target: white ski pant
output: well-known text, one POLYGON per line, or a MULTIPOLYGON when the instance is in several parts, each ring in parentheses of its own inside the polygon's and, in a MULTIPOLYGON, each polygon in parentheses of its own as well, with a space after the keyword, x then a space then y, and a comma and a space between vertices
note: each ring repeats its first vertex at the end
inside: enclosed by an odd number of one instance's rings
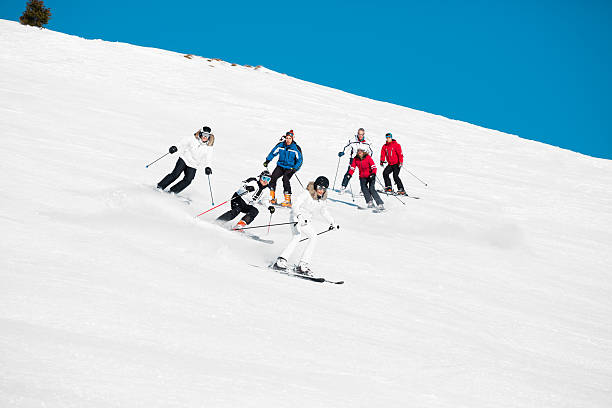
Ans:
POLYGON ((300 260, 302 262, 310 264, 313 255, 317 240, 317 236, 310 224, 301 227, 298 223, 295 228, 294 234, 292 239, 283 251, 280 256, 288 260, 296 248, 296 247, 300 240, 307 237, 306 247, 300 260))

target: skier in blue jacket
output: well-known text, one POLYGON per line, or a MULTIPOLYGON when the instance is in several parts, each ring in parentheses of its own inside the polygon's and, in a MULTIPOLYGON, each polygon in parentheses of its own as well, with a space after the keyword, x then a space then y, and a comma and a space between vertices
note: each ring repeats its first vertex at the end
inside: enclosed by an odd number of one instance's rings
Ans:
POLYGON ((285 207, 291 207, 291 188, 290 179, 294 173, 298 171, 302 165, 303 159, 301 148, 295 143, 293 130, 289 130, 286 134, 276 146, 272 150, 266 158, 263 164, 266 168, 271 160, 278 155, 277 166, 271 174, 271 180, 269 184, 270 192, 270 204, 277 204, 275 193, 277 179, 282 176, 283 182, 285 200, 281 205, 285 207))

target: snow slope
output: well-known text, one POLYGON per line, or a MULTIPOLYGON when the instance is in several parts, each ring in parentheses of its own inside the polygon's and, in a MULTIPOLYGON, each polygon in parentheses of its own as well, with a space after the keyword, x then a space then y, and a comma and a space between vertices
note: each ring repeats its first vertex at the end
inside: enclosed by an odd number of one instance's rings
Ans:
MULTIPOLYGON (((132 45, 84 39, 0 20, 0 232, 0 407, 612 407, 612 163, 442 117, 363 98, 272 72, 132 45), (144 166, 201 125, 210 123, 216 136, 213 185, 216 204, 228 198, 241 179, 258 172, 267 153, 285 130, 294 129, 306 161, 298 175, 304 183, 322 173, 334 179, 339 148, 362 125, 376 146, 375 160, 388 130, 404 147, 406 167, 430 184, 426 188, 404 171, 402 176, 409 192, 421 200, 406 199, 405 207, 393 198, 383 197, 390 212, 375 215, 338 202, 330 207, 342 229, 322 236, 313 268, 328 278, 346 280, 343 286, 311 283, 247 266, 271 261, 290 239, 286 227, 272 229, 273 246, 245 239, 210 225, 221 209, 195 220, 194 215, 210 207, 208 184, 202 173, 185 193, 195 201, 190 207, 150 189, 173 166, 177 156, 166 157, 147 170, 144 166)), ((279 210, 273 221, 285 222, 288 213, 279 210)), ((266 223, 264 213, 254 223, 266 223)))

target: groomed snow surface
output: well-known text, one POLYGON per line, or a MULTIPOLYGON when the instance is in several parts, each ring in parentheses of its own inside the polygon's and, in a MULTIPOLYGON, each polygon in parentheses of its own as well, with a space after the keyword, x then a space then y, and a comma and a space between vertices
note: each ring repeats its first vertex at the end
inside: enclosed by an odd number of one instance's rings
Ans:
MULTIPOLYGON (((341 92, 276 73, 161 50, 80 38, 0 20, 0 232, 0 407, 612 407, 612 163, 453 120, 341 92), (266 154, 286 130, 293 129, 306 157, 299 178, 305 183, 322 173, 334 181, 338 151, 361 125, 375 145, 375 161, 388 130, 405 149, 405 167, 426 181, 428 188, 402 170, 408 192, 421 200, 383 197, 389 212, 376 214, 333 201, 329 208, 342 229, 321 236, 312 269, 330 279, 347 281, 342 285, 312 283, 248 266, 272 261, 291 237, 286 226, 271 229, 272 246, 243 238, 210 224, 225 208, 194 218, 211 205, 208 183, 202 171, 184 194, 194 200, 190 206, 150 188, 174 166, 176 155, 166 157, 146 170, 145 165, 206 123, 216 135, 212 183, 216 205, 229 198, 241 180, 259 172, 266 154)), ((289 212, 279 208, 272 221, 287 222, 289 212)), ((266 224, 269 216, 263 212, 254 224, 266 224)))

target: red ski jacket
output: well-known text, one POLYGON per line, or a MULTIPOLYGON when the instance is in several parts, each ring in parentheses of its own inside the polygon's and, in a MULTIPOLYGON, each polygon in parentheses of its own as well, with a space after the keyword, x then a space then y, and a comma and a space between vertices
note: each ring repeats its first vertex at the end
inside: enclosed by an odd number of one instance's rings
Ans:
POLYGON ((389 165, 394 165, 399 163, 401 166, 403 163, 403 156, 400 144, 395 141, 393 138, 390 143, 386 143, 382 146, 380 158, 381 163, 388 162, 389 165))
POLYGON ((365 155, 362 160, 357 156, 352 160, 351 165, 348 173, 352 176, 357 167, 359 171, 359 178, 367 178, 372 174, 376 174, 377 168, 373 160, 370 155, 365 155))

